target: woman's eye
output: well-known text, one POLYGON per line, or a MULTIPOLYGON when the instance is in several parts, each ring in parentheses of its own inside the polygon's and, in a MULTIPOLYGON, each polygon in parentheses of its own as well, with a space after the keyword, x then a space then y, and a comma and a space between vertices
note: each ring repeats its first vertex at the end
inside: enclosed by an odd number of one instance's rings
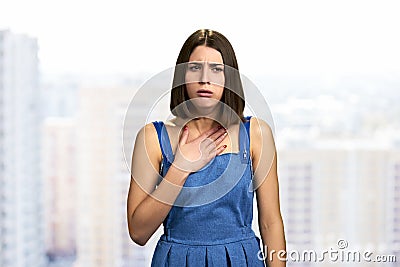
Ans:
POLYGON ((215 72, 222 72, 223 70, 223 68, 219 67, 214 67, 212 70, 215 72))
POLYGON ((193 65, 189 66, 189 69, 192 71, 196 71, 201 69, 202 68, 198 65, 193 65))

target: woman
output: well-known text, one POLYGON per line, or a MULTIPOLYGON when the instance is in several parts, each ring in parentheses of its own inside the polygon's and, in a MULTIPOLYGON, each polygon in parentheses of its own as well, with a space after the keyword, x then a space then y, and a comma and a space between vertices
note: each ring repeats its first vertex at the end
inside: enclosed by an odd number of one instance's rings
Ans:
POLYGON ((219 32, 208 30, 198 30, 187 39, 181 50, 176 63, 170 106, 174 118, 166 123, 156 122, 145 125, 137 134, 132 160, 132 175, 127 204, 129 233, 132 240, 139 245, 144 245, 158 228, 163 223, 164 232, 157 244, 152 260, 152 266, 264 266, 264 261, 269 266, 285 266, 285 260, 279 260, 276 253, 286 249, 283 224, 280 211, 276 153, 271 130, 267 123, 254 117, 243 117, 245 101, 235 53, 229 41, 219 32), (260 232, 264 247, 264 254, 275 249, 276 254, 269 254, 263 259, 260 241, 252 229, 254 190, 256 194, 260 232))

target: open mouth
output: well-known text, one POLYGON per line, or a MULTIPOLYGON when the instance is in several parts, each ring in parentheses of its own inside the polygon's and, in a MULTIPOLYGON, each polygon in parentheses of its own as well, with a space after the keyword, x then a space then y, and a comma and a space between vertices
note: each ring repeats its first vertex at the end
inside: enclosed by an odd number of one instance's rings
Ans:
POLYGON ((201 97, 211 97, 213 93, 212 92, 212 91, 204 89, 201 89, 197 91, 197 95, 201 97))

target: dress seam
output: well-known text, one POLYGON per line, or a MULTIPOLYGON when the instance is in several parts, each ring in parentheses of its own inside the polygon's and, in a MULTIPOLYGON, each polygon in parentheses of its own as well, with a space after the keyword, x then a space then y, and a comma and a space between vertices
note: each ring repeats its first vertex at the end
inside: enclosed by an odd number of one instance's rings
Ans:
POLYGON ((201 246, 206 247, 213 246, 228 245, 226 244, 236 243, 244 241, 249 240, 256 237, 254 234, 253 236, 247 237, 246 237, 242 239, 231 241, 218 243, 210 244, 197 244, 181 242, 174 240, 169 240, 161 239, 159 240, 160 242, 173 243, 188 246, 201 246))

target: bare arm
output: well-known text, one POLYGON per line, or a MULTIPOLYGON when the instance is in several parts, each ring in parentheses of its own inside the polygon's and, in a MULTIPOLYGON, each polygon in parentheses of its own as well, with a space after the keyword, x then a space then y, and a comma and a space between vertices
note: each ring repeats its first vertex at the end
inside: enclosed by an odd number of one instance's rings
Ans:
POLYGON ((127 217, 129 233, 132 240, 139 245, 145 245, 150 238, 159 227, 167 216, 183 185, 190 172, 199 169, 203 166, 217 154, 222 152, 223 148, 215 148, 226 137, 221 135, 222 131, 217 131, 214 129, 205 133, 190 143, 186 143, 188 135, 188 131, 184 131, 180 139, 177 153, 176 153, 174 162, 156 189, 155 187, 159 176, 158 171, 160 167, 161 159, 161 151, 158 140, 156 130, 152 124, 148 124, 138 132, 132 158, 132 177, 129 190, 127 202, 127 217), (211 138, 214 142, 214 146, 203 145, 206 138, 211 138), (196 158, 197 154, 202 155, 209 155, 205 157, 196 158), (183 157, 187 160, 183 163, 183 157), (205 151, 214 153, 204 153, 205 151), (182 156, 184 152, 185 157, 182 156))
POLYGON ((279 186, 277 172, 277 156, 274 142, 272 132, 267 123, 257 118, 252 118, 251 142, 260 145, 252 146, 253 165, 255 172, 255 181, 259 226, 261 236, 264 246, 263 250, 267 258, 265 262, 268 267, 281 267, 286 266, 286 261, 280 261, 278 257, 285 258, 287 254, 283 254, 286 250, 286 242, 284 232, 284 228, 280 210, 279 193, 279 186), (276 252, 271 254, 272 249, 276 252), (267 250, 264 249, 266 245, 267 250))

